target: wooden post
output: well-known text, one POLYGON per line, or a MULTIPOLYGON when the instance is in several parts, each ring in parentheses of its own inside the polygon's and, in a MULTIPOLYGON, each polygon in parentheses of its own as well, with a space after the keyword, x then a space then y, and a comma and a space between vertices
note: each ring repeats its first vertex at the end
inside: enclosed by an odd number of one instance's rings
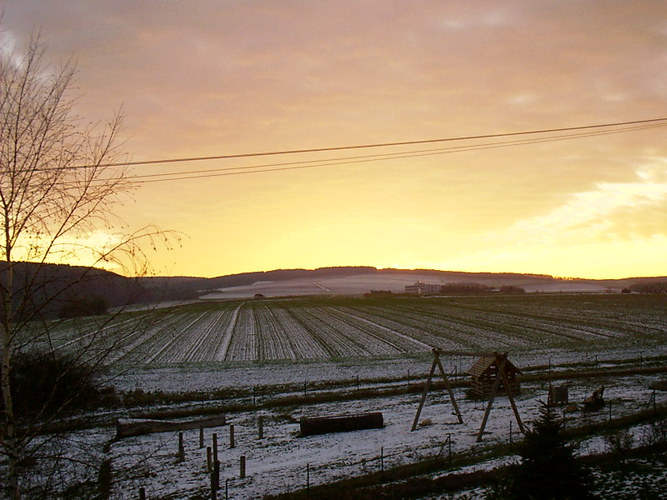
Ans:
POLYGON ((417 426, 419 417, 423 408, 427 394, 429 390, 436 366, 438 367, 448 392, 449 397, 458 419, 459 423, 463 423, 463 419, 455 399, 451 385, 439 357, 439 353, 437 349, 433 347, 433 361, 426 384, 425 384, 420 403, 412 426, 411 431, 415 430, 417 426))
POLYGON ((381 467, 381 481, 384 481, 384 458, 383 447, 381 447, 380 463, 381 467))
POLYGON ((178 454, 178 461, 184 461, 185 457, 184 447, 183 436, 183 432, 179 432, 178 454))
POLYGON ((211 496, 211 500, 217 500, 217 484, 215 470, 212 470, 210 476, 211 496))
POLYGON ((424 405, 427 394, 429 390, 432 378, 435 371, 436 366, 436 362, 435 358, 434 358, 427 380, 425 384, 420 403, 411 428, 411 431, 414 431, 416 429, 421 412, 424 405))
POLYGON ((360 388, 360 380, 359 375, 356 376, 356 380, 357 390, 361 389, 360 388))
POLYGON ((452 443, 451 438, 451 434, 448 434, 448 439, 447 437, 448 445, 448 458, 449 464, 451 467, 452 459, 452 453, 451 449, 452 443))
POLYGON ((458 419, 459 423, 463 423, 463 420, 454 396, 451 384, 450 384, 440 360, 438 352, 434 350, 434 356, 442 376, 443 380, 445 384, 452 404, 458 419))
POLYGON ((146 500, 145 487, 144 489, 143 487, 139 489, 139 499, 142 500, 146 500))
POLYGON ((229 479, 226 479, 225 482, 225 500, 228 500, 229 484, 229 479))
POLYGON ((304 381, 303 390, 304 396, 306 395, 307 389, 307 383, 308 382, 304 381))
POLYGON ((199 449, 202 449, 204 446, 204 428, 200 426, 199 431, 199 449))
POLYGON ((209 475, 212 471, 212 451, 211 447, 207 447, 207 458, 206 470, 209 475))
POLYGON ((229 447, 231 448, 235 448, 234 431, 234 424, 230 424, 230 429, 229 427, 230 435, 230 443, 229 447))
MULTIPOLYGON (((487 406, 478 435, 476 441, 481 443, 483 434, 488 418, 491 408, 499 387, 501 379, 501 377, 497 376, 493 386, 491 395, 488 402, 487 406)), ((507 358, 508 357, 504 356, 498 368, 499 373, 503 370, 507 358)))
POLYGON ((306 472, 306 488, 308 496, 309 496, 310 488, 310 470, 309 463, 307 463, 306 472))
POLYGON ((215 460, 214 465, 214 474, 216 493, 219 488, 220 486, 220 462, 217 460, 215 460))
POLYGON ((242 479, 246 477, 246 456, 242 455, 240 458, 240 478, 242 479))
POLYGON ((259 416, 258 419, 258 429, 259 439, 263 439, 264 435, 263 416, 259 416))
MULTIPOLYGON (((505 389, 506 394, 510 402, 515 417, 519 427, 521 433, 526 434, 517 408, 513 395, 509 381, 506 374, 505 367, 507 359, 507 353, 503 353, 502 363, 499 363, 499 374, 502 378, 505 389)), ((496 362, 498 363, 500 357, 496 356, 496 362)))
POLYGON ((213 463, 218 460, 218 444, 217 433, 213 433, 213 446, 212 450, 213 456, 212 455, 213 463))

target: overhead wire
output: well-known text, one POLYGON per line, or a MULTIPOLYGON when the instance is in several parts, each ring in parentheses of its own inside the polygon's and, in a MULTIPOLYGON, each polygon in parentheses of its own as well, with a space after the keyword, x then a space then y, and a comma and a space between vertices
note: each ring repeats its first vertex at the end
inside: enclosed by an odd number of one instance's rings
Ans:
MULTIPOLYGON (((157 165, 162 164, 235 159, 269 156, 327 152, 362 149, 366 149, 452 142, 489 139, 518 136, 580 131, 616 127, 655 124, 662 122, 667 124, 667 117, 628 121, 546 129, 535 129, 520 131, 440 138, 389 142, 327 147, 260 152, 205 156, 199 156, 118 162, 105 163, 98 166, 107 167, 119 167, 157 165)), ((74 165, 66 168, 73 170, 90 168, 90 165, 74 165)))
MULTIPOLYGON (((393 147, 411 145, 469 141, 484 138, 504 138, 515 137, 515 139, 434 148, 318 159, 286 161, 239 166, 228 166, 209 169, 189 170, 132 175, 122 175, 123 181, 138 185, 179 180, 201 179, 235 175, 245 175, 294 170, 328 167, 448 154, 535 144, 643 130, 667 126, 667 118, 651 119, 572 127, 492 134, 412 141, 294 150, 201 157, 105 164, 100 166, 128 166, 208 160, 227 160, 265 156, 355 150, 366 148, 393 147), (517 139, 524 136, 530 137, 517 139)), ((89 167, 83 165, 66 167, 67 170, 77 170, 89 167)), ((98 182, 106 182, 101 177, 98 182)))
POLYGON ((270 172, 348 165, 400 159, 439 155, 463 152, 544 143, 580 138, 599 136, 618 133, 664 127, 667 123, 654 124, 610 130, 596 130, 587 132, 528 139, 496 142, 459 146, 368 155, 349 156, 316 160, 306 160, 253 165, 224 167, 209 169, 146 174, 126 177, 130 181, 140 184, 219 177, 223 176, 256 174, 270 172))

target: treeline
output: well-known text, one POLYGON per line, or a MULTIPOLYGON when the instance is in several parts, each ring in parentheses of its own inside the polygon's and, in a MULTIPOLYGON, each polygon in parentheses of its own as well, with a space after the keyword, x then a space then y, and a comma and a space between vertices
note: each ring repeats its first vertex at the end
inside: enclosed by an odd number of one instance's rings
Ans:
MULTIPOLYGON (((19 262, 12 265, 11 294, 12 298, 11 307, 12 321, 28 321, 46 318, 67 318, 100 314, 105 314, 109 308, 126 306, 132 304, 198 298, 197 289, 176 279, 169 283, 157 283, 152 286, 138 278, 129 278, 101 269, 55 264, 46 264, 19 262)), ((7 263, 0 263, 0 286, 9 291, 10 283, 7 263)), ((5 308, 0 308, 0 319, 5 313, 5 308)))
POLYGON ((497 291, 504 294, 520 294, 525 293, 525 289, 517 286, 509 285, 504 285, 499 288, 477 283, 461 282, 463 283, 453 283, 442 285, 439 290, 439 294, 476 294, 493 292, 497 291))
POLYGON ((667 281, 656 281, 652 282, 635 283, 627 288, 631 291, 638 293, 647 293, 652 294, 663 293, 667 293, 667 281))

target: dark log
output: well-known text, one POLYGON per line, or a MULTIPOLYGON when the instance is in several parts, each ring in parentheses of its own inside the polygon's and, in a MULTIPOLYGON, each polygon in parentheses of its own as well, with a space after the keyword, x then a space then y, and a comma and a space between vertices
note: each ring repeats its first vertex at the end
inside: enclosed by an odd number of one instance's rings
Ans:
POLYGON ((189 429, 216 427, 226 425, 226 418, 224 414, 211 417, 190 421, 178 422, 172 421, 145 419, 118 419, 116 439, 153 433, 188 430, 189 429))
POLYGON ((358 430, 384 427, 382 412, 372 412, 370 413, 321 417, 301 417, 300 424, 301 435, 305 436, 328 433, 354 431, 358 430))

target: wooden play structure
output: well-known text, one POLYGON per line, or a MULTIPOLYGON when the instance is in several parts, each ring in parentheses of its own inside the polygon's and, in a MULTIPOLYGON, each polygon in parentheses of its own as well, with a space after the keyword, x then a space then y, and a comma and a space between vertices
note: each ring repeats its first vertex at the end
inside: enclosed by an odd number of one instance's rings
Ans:
MULTIPOLYGON (((491 395, 495 383, 499 376, 499 363, 501 360, 495 352, 492 356, 481 354, 479 358, 467 372, 472 377, 470 390, 472 395, 481 399, 486 399, 491 395)), ((522 372, 512 363, 507 359, 504 367, 505 377, 501 379, 497 390, 499 394, 507 394, 506 386, 510 388, 512 394, 518 394, 520 391, 520 386, 516 376, 522 372)))
POLYGON ((479 358, 468 373, 473 376, 473 392, 481 391, 481 395, 489 398, 484 416, 477 437, 477 442, 481 441, 488 418, 495 398, 502 388, 510 403, 520 431, 524 433, 524 427, 514 400, 513 392, 518 390, 518 383, 515 375, 521 371, 509 361, 507 352, 486 352, 448 351, 432 348, 433 361, 411 429, 413 432, 417 427, 419 418, 432 382, 436 367, 439 369, 441 375, 459 423, 463 423, 463 419, 455 399, 450 382, 440 360, 440 355, 467 356, 479 358))

